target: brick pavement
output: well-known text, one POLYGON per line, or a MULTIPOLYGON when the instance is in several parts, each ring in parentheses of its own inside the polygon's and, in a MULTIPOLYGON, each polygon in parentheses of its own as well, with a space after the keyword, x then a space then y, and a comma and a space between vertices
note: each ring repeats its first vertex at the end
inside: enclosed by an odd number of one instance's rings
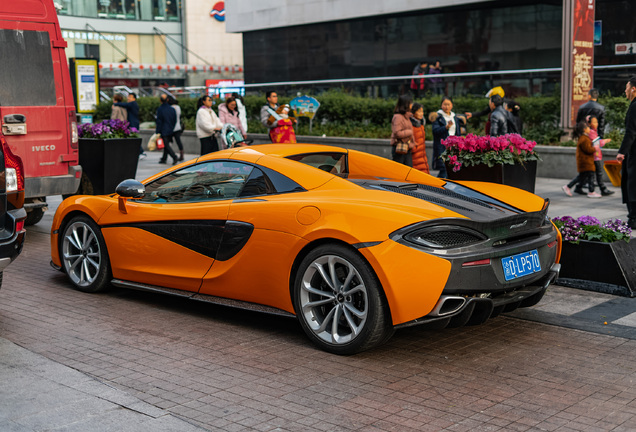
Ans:
POLYGON ((636 424, 635 340, 558 327, 507 317, 497 318, 482 326, 437 331, 417 327, 398 331, 388 345, 353 357, 338 357, 314 349, 294 320, 193 302, 159 295, 116 289, 106 294, 90 295, 73 290, 63 275, 48 266, 48 235, 32 230, 23 253, 5 273, 5 283, 0 292, 0 336, 38 354, 94 378, 155 407, 209 430, 301 431, 372 430, 385 431, 468 430, 633 431, 636 424))
MULTIPOLYGON (((628 431, 636 430, 635 341, 630 332, 636 325, 628 311, 633 301, 556 287, 533 310, 535 319, 552 318, 557 326, 575 320, 598 324, 598 305, 620 303, 626 313, 595 333, 592 325, 584 331, 502 316, 481 326, 437 331, 418 327, 400 330, 385 347, 351 357, 338 357, 314 349, 294 320, 138 292, 115 289, 107 294, 90 295, 73 290, 65 277, 50 267, 47 221, 52 211, 39 226, 30 228, 24 253, 5 271, 5 282, 0 292, 0 336, 52 362, 55 370, 64 365, 77 370, 78 379, 110 386, 139 405, 155 407, 158 419, 184 420, 209 430, 300 431, 376 430, 381 431, 471 430, 628 431), (611 325, 621 326, 625 333, 610 333, 611 325)), ((599 218, 617 217, 624 211, 615 196, 606 201, 563 197, 559 182, 542 179, 537 192, 552 199, 551 216, 592 211, 599 218)), ((154 154, 140 164, 140 179, 159 169, 154 154)), ((126 412, 120 399, 105 399, 112 413, 126 412)), ((0 427, 9 407, 8 401, 0 389, 0 427)), ((25 404, 42 401, 33 394, 25 395, 25 404)), ((127 430, 158 430, 130 423, 127 430)))

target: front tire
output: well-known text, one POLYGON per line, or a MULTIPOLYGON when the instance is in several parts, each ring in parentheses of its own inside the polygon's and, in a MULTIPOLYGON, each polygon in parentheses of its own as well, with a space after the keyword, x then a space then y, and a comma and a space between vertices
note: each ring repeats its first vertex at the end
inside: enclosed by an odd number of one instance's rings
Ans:
POLYGON ((385 342, 393 333, 390 317, 390 313, 379 282, 368 263, 354 251, 342 245, 330 244, 320 246, 309 253, 302 261, 297 272, 293 289, 294 309, 302 327, 309 338, 323 350, 336 354, 349 355, 373 348, 385 342))
POLYGON ((93 293, 103 291, 108 288, 108 284, 111 278, 109 258, 105 243, 100 229, 88 216, 76 216, 65 225, 60 242, 60 255, 63 269, 78 290, 93 293))

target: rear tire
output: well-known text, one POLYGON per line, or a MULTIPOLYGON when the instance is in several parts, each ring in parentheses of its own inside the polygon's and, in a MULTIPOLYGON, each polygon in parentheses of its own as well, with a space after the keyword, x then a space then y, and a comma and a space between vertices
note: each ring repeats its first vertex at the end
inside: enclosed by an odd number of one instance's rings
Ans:
POLYGON ((44 213, 44 209, 42 208, 32 208, 31 210, 27 212, 27 216, 25 220, 25 225, 27 226, 31 226, 36 224, 42 220, 44 213))
POLYGON ((310 252, 302 261, 297 272, 293 288, 293 301, 296 314, 304 331, 311 340, 322 349, 335 354, 350 355, 376 347, 387 341, 392 335, 394 331, 391 323, 390 312, 379 282, 368 263, 354 251, 344 246, 336 244, 326 244, 318 247, 310 252))
POLYGON ((100 229, 91 218, 82 215, 72 218, 64 227, 60 240, 60 256, 62 263, 62 268, 76 288, 82 291, 92 293, 103 291, 108 288, 111 277, 110 262, 105 242, 100 229))

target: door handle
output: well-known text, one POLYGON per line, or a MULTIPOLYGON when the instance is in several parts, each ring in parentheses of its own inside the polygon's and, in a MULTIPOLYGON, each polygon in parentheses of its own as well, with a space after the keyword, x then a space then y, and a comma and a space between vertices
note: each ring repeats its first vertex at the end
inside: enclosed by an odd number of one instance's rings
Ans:
POLYGON ((2 132, 5 135, 27 135, 26 116, 22 114, 8 114, 3 117, 2 132))

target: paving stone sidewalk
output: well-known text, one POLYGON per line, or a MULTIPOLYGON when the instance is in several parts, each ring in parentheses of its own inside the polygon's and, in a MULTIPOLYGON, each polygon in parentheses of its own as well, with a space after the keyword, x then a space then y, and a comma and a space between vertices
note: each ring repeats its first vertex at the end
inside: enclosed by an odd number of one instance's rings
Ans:
POLYGON ((0 337, 0 431, 6 432, 37 431, 75 431, 80 432, 111 431, 115 432, 128 431, 184 432, 205 430, 176 417, 170 413, 140 400, 124 392, 77 371, 22 348, 0 337))
MULTIPOLYGON (((355 421, 362 431, 370 416, 378 416, 373 428, 392 431, 397 423, 407 430, 419 430, 426 423, 430 430, 635 430, 628 425, 636 416, 636 399, 631 386, 621 379, 632 365, 629 361, 636 337, 636 300, 553 285, 539 305, 506 316, 580 330, 593 334, 575 333, 562 329, 551 331, 544 326, 503 317, 483 327, 430 333, 417 328, 403 330, 391 343, 379 351, 349 358, 334 358, 312 348, 300 335, 292 332, 293 340, 278 346, 278 333, 288 334, 287 323, 276 332, 268 328, 267 338, 277 339, 275 350, 258 328, 246 326, 237 330, 229 315, 218 323, 216 331, 201 330, 215 324, 207 315, 181 318, 179 310, 161 306, 151 313, 180 322, 202 321, 196 329, 161 328, 162 319, 155 323, 160 330, 176 333, 171 351, 179 358, 181 350, 195 346, 206 359, 206 367, 187 371, 210 387, 227 372, 228 389, 192 403, 181 410, 216 430, 242 430, 246 420, 235 420, 220 409, 232 401, 245 412, 252 412, 242 404, 270 410, 274 419, 289 417, 290 405, 304 414, 293 425, 306 424, 306 430, 342 430, 335 424, 347 424, 354 412, 359 414, 355 421), (204 423, 205 413, 193 414, 201 405, 215 409, 213 418, 204 423), (212 342, 193 341, 192 345, 184 345, 178 341, 201 336, 212 342), (595 351, 616 360, 604 367, 595 351), (530 345, 538 355, 536 362, 523 352, 530 345), (498 390, 485 388, 496 379, 503 381, 498 390), (344 402, 331 408, 334 391, 344 402), (245 333, 242 344, 229 339, 245 333), (281 390, 292 386, 298 389, 287 394, 281 390), (215 335, 228 326, 228 334, 215 335), (463 377, 465 386, 453 384, 463 377), (337 376, 339 370, 350 371, 344 376, 337 376), (615 336, 619 339, 604 339, 601 335, 615 336), (435 388, 440 395, 428 395, 435 388), (270 368, 281 373, 268 374, 270 368)), ((90 376, 0 338, 0 431, 205 431, 172 413, 180 407, 158 408, 170 396, 160 395, 145 402, 126 391, 108 385, 108 371, 93 370, 90 376)), ((583 196, 568 197, 560 190, 564 180, 539 178, 536 193, 551 199, 550 216, 591 215, 602 219, 626 217, 618 188, 615 195, 594 200, 583 196)), ((89 302, 130 304, 127 296, 84 297, 79 293, 63 291, 59 294, 82 301, 75 307, 86 308, 89 302)), ((166 167, 158 164, 159 154, 152 153, 140 162, 137 179, 145 178, 166 167)), ((24 346, 42 349, 34 331, 12 314, 13 338, 19 332, 30 335, 24 346)), ((61 199, 54 197, 42 222, 28 231, 44 237, 49 231, 53 214, 61 199)), ((138 352, 120 365, 115 357, 102 360, 119 373, 136 364, 138 352)), ((130 379, 124 380, 132 393, 148 386, 130 370, 130 379)), ((59 334, 68 344, 64 349, 83 342, 74 335, 59 334)), ((51 321, 52 331, 67 331, 64 317, 60 322, 51 321)), ((7 300, 10 292, 0 292, 7 300)), ((179 365, 189 366, 185 358, 179 365)), ((244 430, 259 430, 255 425, 244 430)))

